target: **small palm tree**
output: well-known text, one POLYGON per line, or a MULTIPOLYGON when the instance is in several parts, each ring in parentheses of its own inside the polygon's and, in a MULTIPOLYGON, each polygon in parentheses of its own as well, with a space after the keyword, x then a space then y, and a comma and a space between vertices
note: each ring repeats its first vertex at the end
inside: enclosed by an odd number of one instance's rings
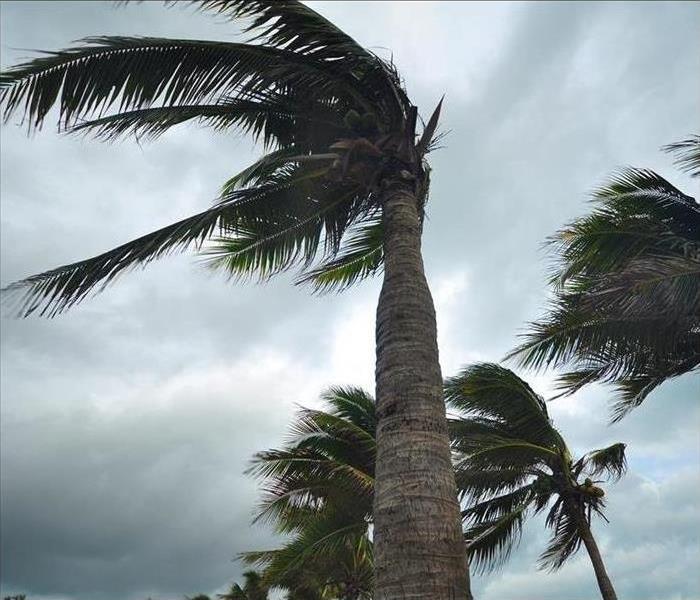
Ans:
POLYGON ((377 311, 377 354, 376 385, 378 402, 377 455, 375 510, 376 591, 377 597, 438 599, 464 597, 466 563, 442 392, 434 308, 421 257, 421 240, 430 170, 425 158, 435 143, 440 103, 418 137, 418 111, 406 94, 396 70, 306 5, 292 0, 201 0, 195 5, 229 19, 251 19, 246 30, 256 35, 249 43, 113 36, 90 38, 81 45, 45 55, 9 69, 0 76, 0 97, 6 119, 23 112, 30 129, 41 126, 53 105, 59 108, 59 127, 108 139, 129 134, 151 138, 190 120, 223 131, 245 131, 264 144, 267 154, 228 181, 212 207, 97 256, 31 276, 9 287, 22 298, 22 312, 55 315, 71 307, 124 272, 170 253, 205 244, 210 265, 236 277, 264 280, 295 267, 299 269, 298 281, 309 283, 317 290, 341 289, 383 270, 384 278, 377 311))
MULTIPOLYGON (((700 365, 700 204, 651 170, 625 169, 594 193, 595 208, 590 215, 577 219, 551 239, 560 260, 553 278, 554 298, 546 316, 531 324, 524 343, 508 355, 524 367, 573 366, 572 370, 561 375, 558 381, 563 393, 569 394, 594 381, 613 382, 619 391, 612 418, 618 420, 643 401, 651 391, 668 379, 696 370, 700 365)), ((666 148, 679 153, 677 164, 695 177, 700 176, 700 135, 666 148)))
POLYGON ((345 600, 356 600, 370 597, 372 586, 372 545, 368 536, 368 529, 372 516, 376 451, 376 416, 374 399, 360 388, 333 387, 322 395, 329 411, 302 409, 294 423, 291 438, 283 449, 260 452, 255 456, 250 472, 262 479, 264 494, 256 519, 271 522, 279 533, 293 537, 279 550, 245 553, 245 560, 265 567, 265 577, 270 584, 300 594, 299 583, 319 593, 334 591, 334 595, 345 600))
POLYGON ((626 470, 625 445, 620 443, 573 458, 563 438, 549 418, 544 400, 513 372, 495 364, 483 363, 470 366, 446 382, 446 399, 449 407, 457 412, 459 417, 451 421, 456 462, 456 475, 461 497, 467 508, 463 513, 469 550, 470 566, 482 571, 495 568, 502 564, 519 540, 525 519, 548 508, 546 524, 554 532, 548 546, 541 556, 541 567, 556 570, 583 545, 589 553, 603 600, 613 600, 617 598, 591 530, 592 514, 604 516, 604 492, 593 478, 601 475, 617 481, 626 470))
POLYGON ((269 588, 260 574, 253 570, 249 570, 243 573, 244 585, 232 584, 228 592, 216 595, 222 600, 267 600, 269 588))

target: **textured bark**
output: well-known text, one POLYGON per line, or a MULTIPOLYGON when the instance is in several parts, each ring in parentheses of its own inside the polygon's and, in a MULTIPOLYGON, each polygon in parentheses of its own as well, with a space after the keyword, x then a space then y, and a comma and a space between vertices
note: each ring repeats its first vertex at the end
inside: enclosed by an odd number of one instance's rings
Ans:
POLYGON ((377 310, 376 337, 377 456, 374 509, 375 600, 463 600, 468 598, 466 551, 463 537, 442 392, 442 378, 439 363, 434 305, 425 277, 420 247, 421 227, 413 185, 393 183, 386 189, 384 198, 385 256, 384 279, 377 310))
POLYGON ((602 598, 605 600, 617 600, 617 596, 607 573, 599 550, 591 531, 589 524, 581 517, 579 520, 579 531, 592 563, 602 598))
POLYGON ((600 552, 591 531, 589 523, 584 514, 580 504, 574 498, 572 494, 572 489, 569 485, 568 492, 563 496, 566 507, 570 514, 574 516, 578 531, 590 557, 603 600, 617 600, 617 596, 610 580, 607 574, 600 552))

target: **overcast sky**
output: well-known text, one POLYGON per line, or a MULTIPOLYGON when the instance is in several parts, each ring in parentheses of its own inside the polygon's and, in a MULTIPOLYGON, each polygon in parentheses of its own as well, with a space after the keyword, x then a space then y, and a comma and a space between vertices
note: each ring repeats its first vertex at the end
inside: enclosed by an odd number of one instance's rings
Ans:
MULTIPOLYGON (((258 490, 243 471, 252 453, 282 443, 296 405, 317 406, 319 393, 330 384, 357 384, 373 391, 374 313, 380 281, 371 281, 344 295, 315 297, 283 277, 266 286, 234 285, 201 269, 195 256, 170 258, 122 278, 107 291, 57 319, 2 320, 2 596, 23 591, 32 599, 120 600, 165 599, 219 591, 240 574, 238 552, 271 547, 275 542, 269 530, 249 525, 258 490)), ((698 184, 679 174, 658 147, 700 130, 700 3, 567 3, 313 2, 313 6, 369 48, 394 59, 423 115, 428 115, 444 92, 445 147, 432 156, 433 182, 424 242, 426 268, 436 301, 443 373, 449 375, 471 360, 499 360, 544 305, 547 258, 540 243, 564 223, 585 212, 588 193, 616 167, 626 164, 654 169, 697 198, 698 184)), ((2 283, 94 254, 208 206, 223 181, 255 159, 256 151, 249 140, 184 126, 153 143, 139 146, 131 139, 113 145, 56 134, 52 123, 29 140, 14 122, 1 128, 2 283)), ((686 376, 662 386, 639 410, 616 426, 607 426, 609 389, 595 387, 550 405, 553 418, 576 451, 584 451, 620 440, 629 444, 630 471, 624 481, 608 488, 610 524, 596 522, 593 529, 621 600, 698 600, 700 596, 700 389, 697 376, 686 376)), ((238 40, 235 25, 179 7, 167 11, 159 2, 116 8, 111 2, 1 2, 2 66, 33 55, 29 49, 56 49, 88 35, 111 34, 238 40)), ((547 539, 540 520, 527 525, 520 548, 501 572, 473 580, 478 600, 590 600, 598 594, 591 566, 583 552, 554 575, 537 572, 535 562, 547 539)), ((549 392, 549 377, 524 374, 542 394, 549 392)))

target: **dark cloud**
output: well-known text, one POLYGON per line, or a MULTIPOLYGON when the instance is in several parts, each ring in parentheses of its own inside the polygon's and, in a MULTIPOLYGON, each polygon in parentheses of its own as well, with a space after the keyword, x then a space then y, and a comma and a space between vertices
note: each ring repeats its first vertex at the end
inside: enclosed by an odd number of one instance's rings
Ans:
MULTIPOLYGON (((252 452, 281 443, 296 403, 317 404, 318 392, 331 383, 355 383, 372 388, 374 306, 380 282, 374 281, 342 296, 313 297, 284 278, 265 286, 233 285, 201 268, 191 257, 174 257, 125 276, 104 293, 56 320, 2 320, 2 594, 23 590, 33 597, 103 600, 174 597, 219 589, 241 572, 235 554, 274 543, 269 530, 249 527, 257 486, 242 473, 252 452)), ((543 238, 586 209, 586 193, 617 165, 629 163, 656 169, 691 193, 694 189, 657 148, 699 129, 700 7, 697 3, 333 3, 311 3, 365 44, 394 59, 425 116, 445 91, 446 147, 435 154, 433 186, 425 238, 426 263, 437 304, 443 369, 447 375, 469 360, 497 360, 513 345, 524 322, 537 316, 546 297, 543 238)), ((256 156, 250 141, 186 127, 142 147, 129 140, 113 145, 57 135, 49 125, 30 140, 13 124, 2 127, 0 177, 2 197, 2 282, 96 253, 206 206, 226 179, 256 156)), ((686 377, 661 387, 643 407, 618 425, 607 427, 610 389, 598 387, 552 404, 552 416, 578 452, 619 440, 629 443, 631 475, 609 490, 611 524, 595 528, 620 597, 644 600, 689 600, 700 595, 700 582, 688 575, 699 562, 697 489, 700 420, 697 379, 686 377)), ((111 2, 3 2, 0 6, 3 66, 32 54, 24 48, 55 49, 87 35, 118 34, 219 39, 236 39, 236 27, 180 7, 167 11, 155 1, 116 9, 111 2)), ((534 521, 505 571, 475 581, 479 598, 589 599, 597 594, 592 571, 583 553, 555 575, 535 572, 536 558, 547 540, 542 524, 534 521)), ((549 376, 528 376, 544 394, 552 387, 549 376)))

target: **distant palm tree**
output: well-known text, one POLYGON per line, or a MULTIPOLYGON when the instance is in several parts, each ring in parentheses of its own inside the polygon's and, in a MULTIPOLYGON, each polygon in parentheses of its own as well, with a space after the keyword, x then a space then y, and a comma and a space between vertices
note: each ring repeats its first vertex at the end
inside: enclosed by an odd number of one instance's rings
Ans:
MULTIPOLYGON (((553 279, 554 298, 546 316, 531 324, 524 343, 508 355, 524 367, 573 366, 572 370, 561 375, 558 381, 564 393, 572 393, 593 381, 613 382, 620 392, 614 408, 613 419, 618 420, 638 405, 657 387, 666 380, 698 369, 700 365, 700 205, 655 172, 639 169, 625 169, 594 193, 595 208, 590 215, 579 218, 555 235, 551 241, 558 254, 559 263, 553 279)), ((665 148, 680 154, 677 163, 693 177, 700 177, 700 135, 665 148)))
POLYGON ((264 143, 267 154, 228 181, 213 207, 95 257, 31 276, 9 287, 23 298, 22 313, 59 314, 129 269, 213 239, 207 251, 211 265, 239 278, 254 277, 263 280, 298 266, 300 282, 309 282, 318 290, 341 289, 383 270, 384 280, 376 315, 378 416, 375 514, 376 597, 439 599, 464 598, 466 562, 442 393, 434 308, 421 257, 421 241, 430 170, 425 156, 435 146, 440 104, 417 137, 418 111, 406 94, 396 70, 304 4, 289 0, 202 0, 195 4, 229 19, 248 18, 258 44, 113 36, 92 38, 78 46, 45 55, 5 71, 0 78, 0 93, 5 119, 22 110, 31 129, 41 125, 54 105, 59 108, 59 127, 112 139, 127 134, 153 138, 181 123, 192 120, 219 130, 239 129, 264 143))
POLYGON ((466 507, 463 513, 469 550, 470 566, 482 571, 492 569, 503 563, 519 540, 525 518, 548 508, 546 524, 553 532, 549 545, 541 556, 541 568, 557 569, 584 544, 591 560, 602 597, 606 600, 616 600, 616 595, 591 530, 592 513, 603 516, 604 492, 592 478, 603 475, 614 480, 619 479, 626 470, 625 445, 620 443, 590 452, 575 460, 561 435, 549 418, 544 400, 513 372, 495 364, 483 363, 470 366, 445 383, 447 406, 459 414, 452 422, 453 446, 456 456, 456 475, 461 497, 466 507))
POLYGON ((268 600, 268 586, 262 577, 258 572, 250 570, 243 573, 244 585, 232 584, 228 592, 216 595, 222 600, 268 600))
POLYGON ((368 531, 372 516, 376 451, 376 416, 374 399, 360 388, 333 387, 321 396, 328 407, 328 411, 303 409, 296 418, 292 428, 292 437, 283 449, 260 452, 255 457, 250 472, 262 478, 264 494, 256 519, 271 522, 279 533, 292 536, 279 550, 246 553, 245 558, 250 562, 263 566, 266 579, 271 585, 299 593, 299 584, 316 593, 333 592, 332 597, 350 600, 371 597, 373 556, 368 531))

